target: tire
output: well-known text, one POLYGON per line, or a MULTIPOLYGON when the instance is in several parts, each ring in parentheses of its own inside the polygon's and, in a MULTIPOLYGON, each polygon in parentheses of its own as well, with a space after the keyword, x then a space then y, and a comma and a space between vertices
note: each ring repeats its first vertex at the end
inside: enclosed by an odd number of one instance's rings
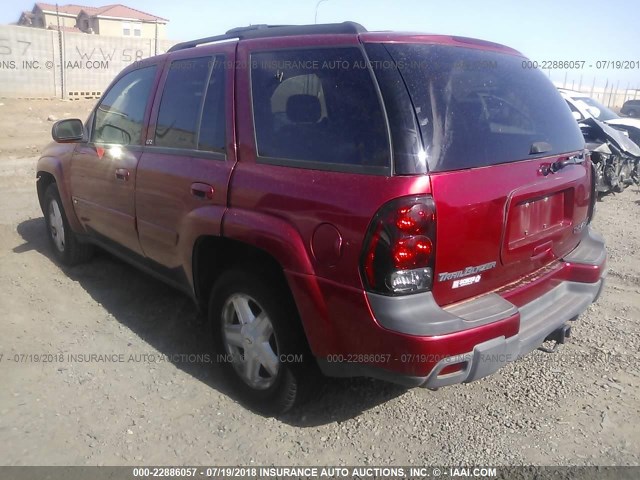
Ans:
POLYGON ((46 190, 44 197, 44 214, 47 231, 47 236, 51 245, 55 258, 62 264, 71 266, 81 263, 89 259, 93 252, 93 246, 79 242, 76 236, 70 227, 60 197, 56 184, 52 183, 46 190))
POLYGON ((241 401, 258 412, 269 415, 278 415, 286 412, 306 397, 313 381, 311 354, 293 301, 287 288, 267 275, 258 274, 248 270, 229 270, 221 275, 212 289, 209 306, 209 323, 212 329, 212 340, 217 360, 241 401))

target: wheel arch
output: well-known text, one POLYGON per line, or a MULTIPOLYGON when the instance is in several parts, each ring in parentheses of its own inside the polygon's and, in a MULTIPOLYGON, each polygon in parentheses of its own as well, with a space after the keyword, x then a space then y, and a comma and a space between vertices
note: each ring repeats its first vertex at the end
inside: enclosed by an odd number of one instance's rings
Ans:
POLYGON ((57 183, 54 175, 49 172, 45 171, 38 171, 36 175, 37 180, 36 185, 39 204, 41 209, 44 214, 44 196, 47 189, 51 184, 57 183))
POLYGON ((39 203, 44 214, 44 208, 43 201, 46 190, 52 183, 56 184, 66 215, 69 224, 73 231, 79 233, 84 231, 76 216, 71 197, 68 180, 64 176, 61 161, 54 157, 41 157, 38 162, 36 177, 37 181, 36 186, 39 203))
POLYGON ((208 296, 215 282, 222 272, 230 268, 244 268, 263 273, 281 284, 288 299, 293 303, 310 349, 316 355, 326 351, 335 343, 333 328, 329 319, 327 305, 320 286, 315 275, 288 269, 276 255, 254 244, 228 237, 209 235, 201 235, 194 244, 191 266, 194 296, 202 312, 208 312, 208 296))
POLYGON ((196 240, 193 248, 192 261, 193 283, 195 296, 201 309, 206 312, 209 294, 215 282, 224 271, 233 268, 249 269, 253 271, 267 275, 280 283, 291 293, 282 267, 278 261, 266 251, 252 245, 236 240, 220 236, 208 235, 203 235, 196 240))

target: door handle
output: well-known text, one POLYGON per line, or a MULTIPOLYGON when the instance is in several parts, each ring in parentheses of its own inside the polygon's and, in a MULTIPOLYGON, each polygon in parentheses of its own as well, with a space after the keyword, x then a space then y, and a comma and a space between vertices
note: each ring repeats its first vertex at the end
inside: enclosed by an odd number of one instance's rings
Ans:
POLYGON ((191 185, 191 194, 196 197, 203 200, 212 200, 214 196, 214 187, 210 185, 196 182, 191 185))
POLYGON ((530 260, 537 260, 542 258, 550 253, 552 249, 553 245, 553 241, 548 241, 538 246, 533 249, 533 253, 530 260))
POLYGON ((129 170, 124 168, 119 168, 115 170, 115 176, 117 180, 126 181, 128 181, 130 174, 129 170))

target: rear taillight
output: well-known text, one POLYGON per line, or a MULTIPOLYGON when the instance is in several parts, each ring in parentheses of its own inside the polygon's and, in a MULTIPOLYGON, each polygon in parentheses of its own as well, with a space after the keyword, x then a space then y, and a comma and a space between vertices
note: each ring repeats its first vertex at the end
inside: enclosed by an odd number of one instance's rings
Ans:
POLYGON ((399 295, 426 291, 431 289, 434 268, 435 252, 435 235, 436 221, 435 204, 430 196, 413 196, 396 199, 384 205, 376 214, 371 223, 366 237, 362 260, 362 275, 367 290, 387 295, 399 295))

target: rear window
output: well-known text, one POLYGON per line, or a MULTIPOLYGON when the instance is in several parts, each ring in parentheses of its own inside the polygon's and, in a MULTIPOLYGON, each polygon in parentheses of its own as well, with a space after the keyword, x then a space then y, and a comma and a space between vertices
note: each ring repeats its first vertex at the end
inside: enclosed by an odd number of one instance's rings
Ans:
POLYGON ((438 45, 406 44, 388 44, 387 48, 404 79, 414 106, 425 150, 426 160, 430 171, 451 170, 478 167, 574 151, 584 148, 584 141, 578 126, 566 104, 553 85, 540 70, 523 69, 521 57, 488 51, 438 45))

